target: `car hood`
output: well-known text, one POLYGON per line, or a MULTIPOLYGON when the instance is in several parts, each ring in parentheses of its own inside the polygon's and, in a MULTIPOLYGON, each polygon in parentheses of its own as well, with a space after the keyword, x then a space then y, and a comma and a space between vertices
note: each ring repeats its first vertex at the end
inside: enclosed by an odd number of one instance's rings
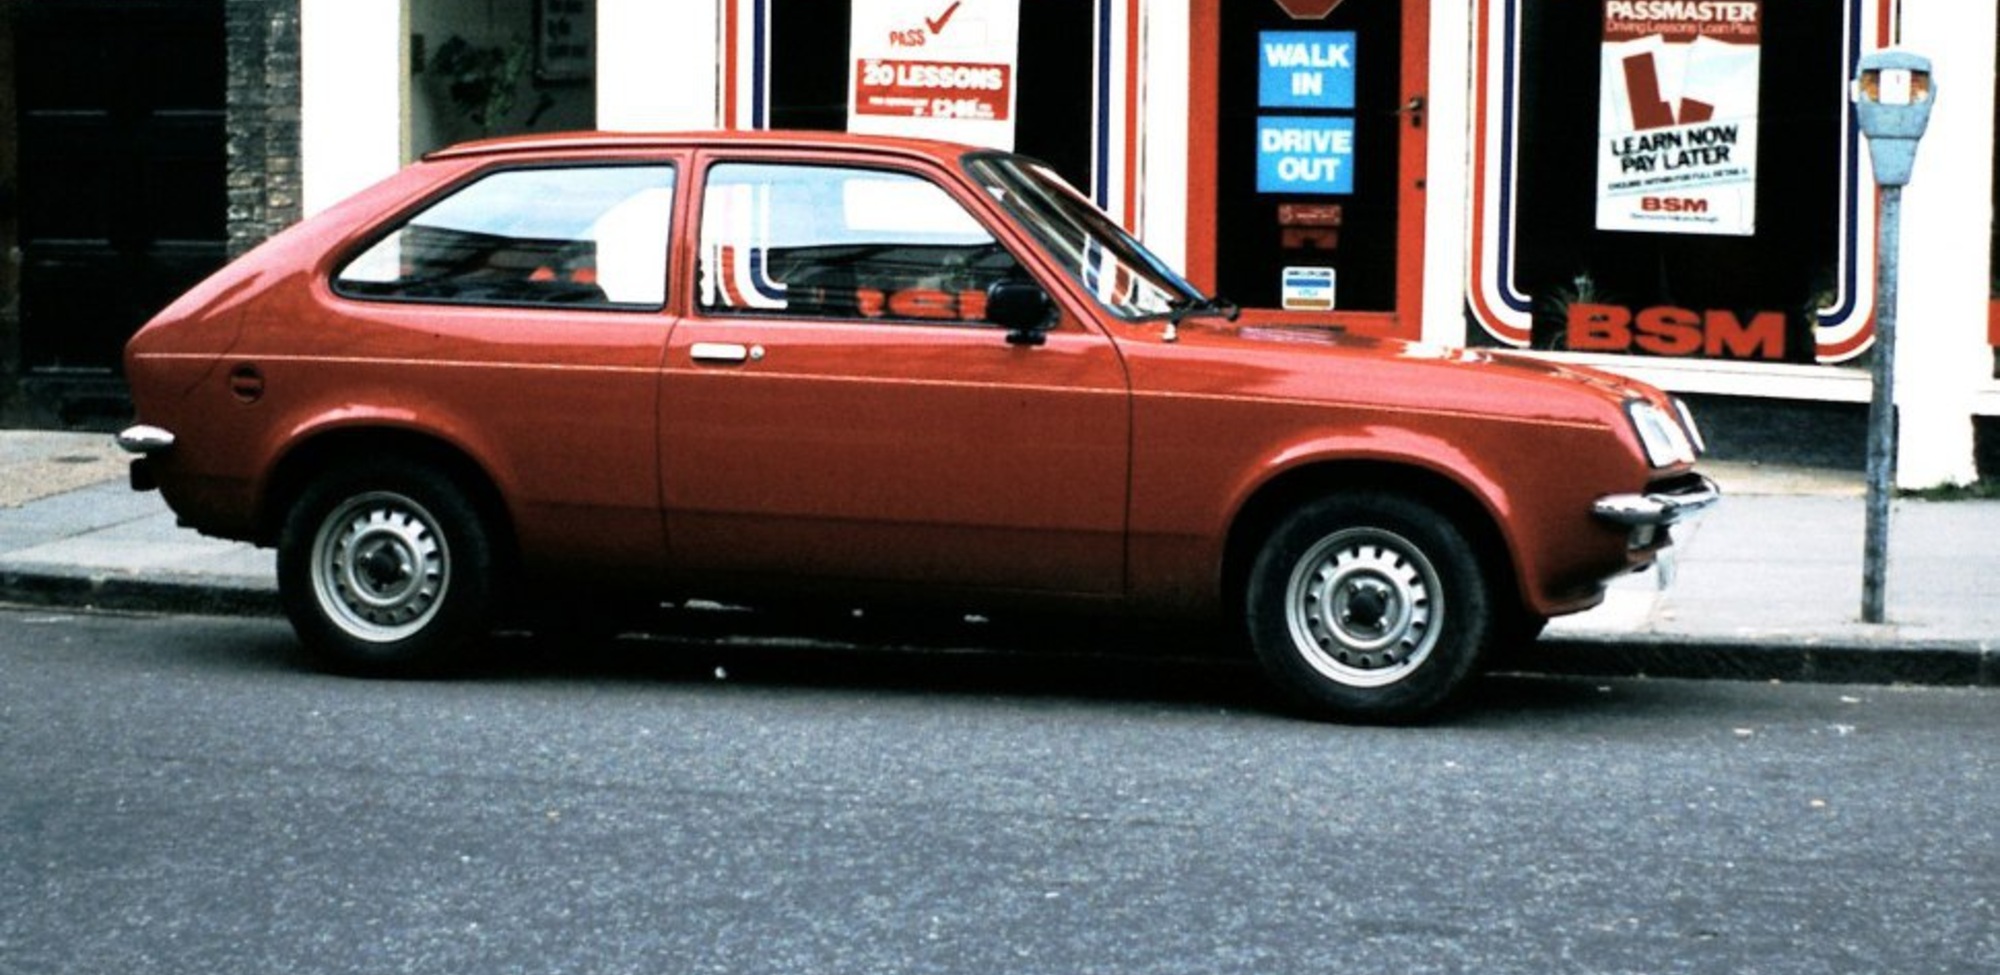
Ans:
POLYGON ((1603 406, 1621 407, 1625 401, 1640 397, 1665 406, 1668 397, 1649 385, 1599 369, 1500 350, 1476 349, 1353 334, 1338 327, 1257 322, 1248 315, 1238 324, 1203 318, 1183 323, 1173 341, 1164 341, 1159 324, 1135 330, 1124 344, 1139 385, 1225 395, 1306 399, 1547 416, 1588 414, 1601 422, 1609 415, 1603 406))

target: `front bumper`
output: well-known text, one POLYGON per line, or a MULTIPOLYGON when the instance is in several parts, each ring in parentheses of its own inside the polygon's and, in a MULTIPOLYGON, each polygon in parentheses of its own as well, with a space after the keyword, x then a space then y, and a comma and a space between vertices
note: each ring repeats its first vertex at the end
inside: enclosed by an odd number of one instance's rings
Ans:
POLYGON ((1657 490, 1641 493, 1609 495, 1595 500, 1592 513, 1604 520, 1634 529, 1663 527, 1677 523, 1700 513, 1717 502, 1722 495, 1714 480, 1697 473, 1691 473, 1660 486, 1657 490))

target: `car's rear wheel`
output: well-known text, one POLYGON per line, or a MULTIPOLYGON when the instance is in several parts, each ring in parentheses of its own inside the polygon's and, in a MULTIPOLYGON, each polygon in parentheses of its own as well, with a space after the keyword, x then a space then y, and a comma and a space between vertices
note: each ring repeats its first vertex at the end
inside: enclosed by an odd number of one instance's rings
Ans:
POLYGON ((382 674, 429 672, 456 661, 491 629, 496 603, 494 532, 464 489, 440 472, 416 463, 386 460, 351 470, 327 472, 309 484, 291 508, 277 546, 280 593, 287 614, 306 647, 335 669, 382 674))
POLYGON ((1398 496, 1371 492, 1332 495, 1301 507, 1278 524, 1255 559, 1248 582, 1246 613, 1252 644, 1267 672, 1296 702, 1317 715, 1349 720, 1405 721, 1423 717, 1443 706, 1471 675, 1492 623, 1491 596, 1480 562, 1461 531, 1433 508, 1398 496))

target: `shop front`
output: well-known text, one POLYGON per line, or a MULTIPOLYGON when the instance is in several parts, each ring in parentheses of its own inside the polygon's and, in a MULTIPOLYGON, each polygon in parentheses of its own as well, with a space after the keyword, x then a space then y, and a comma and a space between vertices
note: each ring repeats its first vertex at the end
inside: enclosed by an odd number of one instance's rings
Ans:
MULTIPOLYGON (((590 71, 588 122, 604 128, 809 128, 923 135, 1009 148, 1040 157, 1205 286, 1268 314, 1418 340, 1513 349, 1620 369, 1718 406, 1721 441, 1747 457, 1813 437, 1844 445, 1811 460, 1856 461, 1875 333, 1876 189, 1848 110, 1846 79, 1860 53, 1901 42, 1936 61, 1942 96, 1904 205, 1901 482, 1912 487, 1975 477, 1975 432, 2000 413, 1994 349, 2000 342, 2000 259, 1993 255, 1996 12, 1950 0, 1850 0, 1813 4, 1736 0, 740 0, 668 5, 645 0, 595 0, 590 71)), ((420 0, 368 0, 390 24, 354 17, 354 0, 306 0, 306 196, 314 208, 413 154, 409 30, 420 0), (377 112, 362 117, 343 78, 366 72, 402 127, 385 137, 377 112), (343 50, 314 78, 316 37, 343 50), (370 51, 404 82, 383 90, 370 51)), ((529 31, 554 0, 518 18, 529 31)))

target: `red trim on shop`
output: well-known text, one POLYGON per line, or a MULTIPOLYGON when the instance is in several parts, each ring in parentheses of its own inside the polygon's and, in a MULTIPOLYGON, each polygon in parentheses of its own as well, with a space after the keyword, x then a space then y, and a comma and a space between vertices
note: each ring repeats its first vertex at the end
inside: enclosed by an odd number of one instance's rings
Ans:
POLYGON ((1219 0, 1192 0, 1190 13, 1188 163, 1186 273, 1189 281, 1205 291, 1214 290, 1217 247, 1215 222, 1217 163, 1213 149, 1219 114, 1219 0))
POLYGON ((1492 137, 1488 127, 1489 102, 1495 96, 1487 82, 1489 75, 1489 53, 1492 49, 1490 2, 1481 0, 1474 10, 1475 24, 1473 95, 1474 129, 1472 139, 1473 165, 1472 169, 1470 242, 1471 248, 1466 292, 1475 315, 1489 331, 1509 342, 1525 346, 1531 339, 1529 331, 1514 329, 1505 325, 1505 319, 1486 302, 1486 292, 1480 277, 1486 265, 1485 254, 1487 243, 1485 220, 1487 196, 1487 156, 1492 137))
POLYGON ((1127 0, 1126 52, 1124 129, 1125 157, 1123 171, 1124 181, 1122 214, 1128 231, 1141 227, 1138 212, 1139 142, 1141 101, 1140 96, 1142 83, 1140 65, 1142 57, 1140 24, 1142 0, 1127 0))

